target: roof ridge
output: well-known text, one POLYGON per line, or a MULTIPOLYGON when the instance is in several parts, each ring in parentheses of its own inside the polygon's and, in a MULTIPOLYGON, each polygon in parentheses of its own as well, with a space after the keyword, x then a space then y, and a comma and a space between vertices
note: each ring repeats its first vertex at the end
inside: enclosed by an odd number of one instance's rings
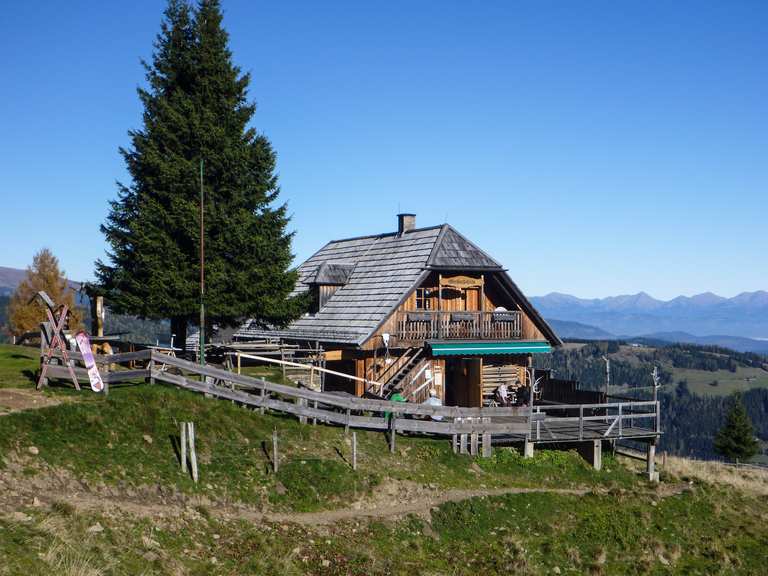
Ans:
POLYGON ((463 264, 458 267, 483 268, 494 268, 503 269, 503 266, 494 258, 484 250, 478 246, 450 224, 447 223, 443 225, 443 229, 435 242, 433 249, 427 262, 427 267, 450 267, 450 265, 442 265, 434 263, 441 248, 446 236, 449 231, 457 236, 470 247, 489 260, 493 266, 484 265, 470 266, 463 264))
MULTIPOLYGON (((384 233, 363 235, 352 237, 337 239, 328 241, 327 245, 340 242, 345 242, 355 240, 360 240, 369 238, 378 239, 386 237, 395 236, 400 234, 396 231, 384 233)), ((426 231, 442 227, 444 224, 436 225, 418 228, 406 232, 403 236, 406 237, 410 234, 417 232, 426 231)))

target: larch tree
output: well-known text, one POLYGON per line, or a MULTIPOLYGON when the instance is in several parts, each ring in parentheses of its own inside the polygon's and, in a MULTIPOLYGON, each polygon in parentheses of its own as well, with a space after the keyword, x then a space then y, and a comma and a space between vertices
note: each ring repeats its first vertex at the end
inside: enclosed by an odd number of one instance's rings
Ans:
POLYGON ((143 128, 130 132, 131 149, 120 149, 132 180, 129 186, 119 185, 119 194, 102 229, 109 244, 108 262, 96 262, 98 277, 112 311, 150 318, 170 318, 178 342, 184 343, 187 323, 199 320, 200 243, 200 193, 201 163, 204 194, 206 310, 209 321, 229 326, 248 316, 265 325, 284 325, 301 315, 306 305, 304 297, 289 297, 298 276, 291 268, 291 234, 286 231, 289 220, 285 204, 277 204, 279 188, 275 171, 276 157, 269 141, 251 126, 256 107, 248 98, 249 75, 234 66, 218 0, 202 0, 193 11, 185 1, 169 0, 151 63, 145 63, 148 88, 138 90, 144 107, 143 128))
POLYGON ((733 398, 731 408, 727 416, 725 424, 718 432, 715 438, 714 445, 715 451, 729 459, 745 461, 750 459, 759 452, 759 444, 754 434, 753 426, 740 395, 736 394, 733 398))
POLYGON ((38 330, 41 322, 47 320, 44 304, 34 296, 40 291, 45 291, 56 305, 66 304, 70 310, 69 317, 69 329, 75 329, 81 327, 82 313, 75 305, 75 295, 59 266, 58 260, 49 249, 44 248, 34 256, 32 265, 27 269, 26 276, 18 286, 12 296, 9 303, 9 321, 12 333, 18 336, 28 332, 38 330))

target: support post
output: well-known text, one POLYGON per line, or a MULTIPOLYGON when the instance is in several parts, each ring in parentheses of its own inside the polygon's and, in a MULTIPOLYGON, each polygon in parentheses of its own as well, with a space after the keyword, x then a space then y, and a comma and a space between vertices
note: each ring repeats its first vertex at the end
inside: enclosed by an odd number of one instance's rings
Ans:
POLYGON ((647 470, 649 481, 654 482, 659 482, 659 474, 655 470, 655 442, 649 442, 647 450, 647 470))
POLYGON ((356 431, 352 431, 352 467, 355 472, 357 469, 357 446, 356 431))
POLYGON ((40 371, 41 375, 38 382, 37 387, 38 390, 44 386, 48 386, 48 379, 43 376, 43 371, 44 357, 46 349, 50 344, 47 335, 50 329, 47 322, 41 323, 40 342, 40 371))
MULTIPOLYGON (((348 407, 346 410, 345 430, 345 434, 349 432, 350 424, 349 425, 350 419, 350 410, 348 407)), ((394 432, 394 422, 395 418, 393 414, 392 418, 393 430, 394 432)))
POLYGON ((470 435, 470 455, 475 456, 478 454, 478 433, 473 431, 470 435))
POLYGON ((460 435, 460 454, 464 455, 468 454, 468 444, 467 439, 468 441, 467 435, 468 434, 464 433, 460 435))
POLYGON ((598 471, 602 469, 602 440, 589 440, 578 444, 578 450, 579 454, 596 470, 598 471))
POLYGON ((452 441, 452 450, 454 454, 458 453, 459 448, 458 443, 458 435, 453 433, 451 443, 452 441))
POLYGON ((393 413, 390 420, 390 452, 395 454, 396 444, 396 417, 393 413))
POLYGON ((526 439, 524 443, 524 455, 523 453, 524 458, 533 458, 534 454, 534 444, 530 439, 526 439))

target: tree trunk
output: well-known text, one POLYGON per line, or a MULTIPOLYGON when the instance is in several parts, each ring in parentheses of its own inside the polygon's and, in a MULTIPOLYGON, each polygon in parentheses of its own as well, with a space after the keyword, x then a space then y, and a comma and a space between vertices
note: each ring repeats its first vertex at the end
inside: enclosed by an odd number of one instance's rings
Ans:
POLYGON ((185 347, 187 335, 187 321, 186 317, 171 317, 171 333, 173 336, 174 347, 182 349, 176 354, 181 357, 185 355, 185 347))

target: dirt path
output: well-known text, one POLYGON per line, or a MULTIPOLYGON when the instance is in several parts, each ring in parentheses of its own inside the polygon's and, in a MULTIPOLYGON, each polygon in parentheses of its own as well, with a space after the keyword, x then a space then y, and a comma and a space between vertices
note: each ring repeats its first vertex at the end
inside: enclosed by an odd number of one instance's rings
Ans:
MULTIPOLYGON (((478 497, 500 496, 510 494, 541 493, 580 495, 587 493, 589 489, 560 489, 510 487, 494 489, 435 491, 417 501, 395 502, 384 506, 364 501, 355 502, 353 507, 317 512, 279 512, 261 511, 250 507, 221 505, 193 498, 187 504, 151 502, 114 498, 104 498, 97 495, 80 493, 70 495, 58 494, 56 500, 64 501, 81 511, 113 512, 117 509, 139 517, 154 518, 161 516, 181 516, 194 511, 196 506, 204 505, 211 515, 228 520, 245 520, 255 523, 299 524, 306 526, 321 526, 347 521, 366 519, 387 519, 413 514, 428 518, 432 509, 448 502, 457 502, 478 497)), ((28 505, 42 506, 51 504, 44 494, 38 497, 28 493, 24 499, 28 505)))
POLYGON ((24 410, 37 409, 62 403, 63 399, 53 398, 45 395, 37 390, 24 388, 0 388, 0 416, 24 410))
MULTIPOLYGON (((29 507, 46 507, 58 502, 65 502, 79 510, 110 514, 121 512, 144 518, 190 517, 199 515, 201 506, 213 516, 225 520, 244 520, 255 523, 297 524, 307 526, 323 526, 346 521, 388 519, 413 514, 429 520, 431 511, 442 504, 481 497, 539 493, 579 496, 601 489, 597 488, 546 488, 514 487, 443 490, 410 482, 391 481, 381 486, 378 492, 350 503, 350 507, 316 512, 283 512, 259 509, 249 505, 213 501, 204 497, 165 492, 149 486, 126 492, 114 486, 91 486, 62 469, 51 469, 36 475, 23 477, 23 463, 10 461, 8 468, 0 471, 0 514, 11 514, 29 507)), ((657 497, 665 498, 689 489, 685 484, 673 484, 655 492, 657 497)))
POLYGON ((364 519, 382 519, 412 514, 423 516, 428 516, 432 509, 448 502, 457 502, 478 497, 499 496, 511 494, 538 493, 546 493, 576 495, 582 495, 590 491, 586 489, 569 489, 508 487, 510 488, 470 490, 452 490, 436 492, 422 500, 413 502, 397 503, 388 506, 371 508, 367 507, 357 507, 326 511, 307 513, 267 513, 262 515, 263 520, 281 523, 293 523, 305 525, 325 525, 347 520, 364 519))
POLYGON ((64 502, 81 511, 92 511, 111 514, 117 511, 148 518, 196 516, 202 506, 212 515, 225 520, 245 520, 256 523, 298 524, 309 526, 318 526, 353 520, 393 518, 410 514, 420 515, 428 520, 432 509, 445 503, 462 501, 470 498, 532 493, 547 493, 579 496, 590 492, 589 488, 542 488, 516 487, 443 490, 407 481, 386 481, 375 493, 351 502, 349 507, 317 512, 280 512, 241 504, 215 501, 199 496, 191 496, 154 486, 148 486, 126 490, 116 486, 92 485, 61 468, 47 468, 32 476, 24 474, 30 458, 11 458, 6 461, 6 467, 0 470, 0 514, 10 515, 30 507, 48 507, 57 502, 64 502))

